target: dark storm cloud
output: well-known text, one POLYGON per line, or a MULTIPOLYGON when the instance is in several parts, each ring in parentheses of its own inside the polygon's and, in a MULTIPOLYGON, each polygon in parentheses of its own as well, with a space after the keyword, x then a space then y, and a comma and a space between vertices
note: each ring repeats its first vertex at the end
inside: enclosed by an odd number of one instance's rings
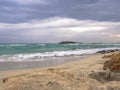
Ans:
POLYGON ((9 23, 17 23, 26 22, 32 20, 39 20, 51 17, 57 17, 55 16, 64 17, 75 18, 81 20, 90 20, 107 21, 120 21, 120 17, 119 19, 120 13, 120 0, 1 0, 0 3, 0 22, 9 23))

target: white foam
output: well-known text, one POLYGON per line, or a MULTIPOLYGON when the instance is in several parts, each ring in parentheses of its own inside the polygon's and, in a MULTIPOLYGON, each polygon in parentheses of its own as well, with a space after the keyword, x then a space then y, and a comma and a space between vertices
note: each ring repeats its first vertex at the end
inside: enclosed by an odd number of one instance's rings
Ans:
POLYGON ((36 45, 44 46, 47 44, 38 44, 36 45))
POLYGON ((1 43, 0 47, 9 46, 26 46, 28 44, 6 44, 2 45, 1 43))
POLYGON ((76 50, 64 51, 58 51, 50 52, 40 53, 26 54, 20 54, 10 55, 6 55, 0 56, 0 62, 8 61, 17 62, 30 61, 34 60, 33 61, 37 59, 37 60, 41 60, 41 58, 50 57, 61 57, 65 56, 78 55, 82 55, 93 54, 99 51, 106 50, 110 50, 119 49, 117 48, 99 48, 97 49, 80 49, 76 50))
POLYGON ((78 43, 74 44, 64 44, 65 46, 69 45, 73 46, 74 45, 81 45, 78 43))

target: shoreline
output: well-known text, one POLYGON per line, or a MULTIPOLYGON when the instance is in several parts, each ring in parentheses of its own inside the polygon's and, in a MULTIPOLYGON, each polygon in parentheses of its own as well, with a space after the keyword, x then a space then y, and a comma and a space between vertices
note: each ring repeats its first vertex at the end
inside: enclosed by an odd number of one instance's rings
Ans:
POLYGON ((40 61, 36 61, 20 62, 0 62, 0 81, 4 79, 3 78, 11 76, 13 76, 21 74, 28 72, 36 71, 37 69, 37 71, 43 69, 55 67, 60 67, 58 66, 64 65, 70 63, 78 62, 82 60, 84 60, 84 58, 95 55, 96 54, 92 54, 92 55, 76 56, 62 57, 57 57, 51 58, 48 60, 40 61))
MULTIPOLYGON (((30 71, 39 70, 49 68, 63 66, 67 64, 70 64, 83 61, 83 63, 85 59, 86 61, 86 58, 93 57, 97 55, 101 55, 99 54, 92 54, 90 55, 80 56, 76 56, 62 57, 56 57, 49 59, 51 60, 40 61, 36 61, 22 62, 0 62, 0 73, 4 73, 2 74, 9 72, 13 72, 11 73, 17 72, 21 71, 19 72, 30 71)), ((0 76, 1 78, 1 74, 0 76)))
MULTIPOLYGON (((56 90, 57 87, 57 90, 113 90, 110 88, 113 88, 120 85, 120 82, 118 81, 104 82, 104 83, 92 78, 92 75, 96 75, 97 72, 97 74, 107 72, 103 70, 103 64, 106 60, 102 58, 102 57, 107 54, 94 54, 81 59, 77 61, 70 62, 55 66, 40 68, 30 69, 18 70, 4 71, 0 71, 0 90, 56 90), (2 81, 5 80, 4 82, 2 81)), ((113 89, 115 90, 119 90, 120 89, 118 86, 117 89, 113 89)), ((102 76, 99 76, 99 78, 102 78, 102 76)), ((100 74, 101 75, 103 74, 100 74)))
POLYGON ((60 57, 56 57, 44 58, 43 60, 39 61, 40 60, 32 61, 18 62, 0 62, 0 71, 4 71, 15 70, 30 69, 43 68, 55 66, 61 65, 67 63, 78 61, 83 59, 84 58, 89 57, 87 56, 92 56, 93 54, 89 55, 77 56, 72 56, 60 57))
POLYGON ((22 69, 16 69, 12 70, 0 71, 0 81, 1 83, 4 78, 13 76, 20 75, 26 73, 32 73, 37 72, 43 70, 43 71, 51 68, 62 68, 60 69, 65 68, 68 66, 72 67, 73 66, 76 64, 83 63, 84 64, 87 60, 87 62, 90 61, 91 62, 89 58, 96 58, 104 56, 101 54, 96 54, 92 55, 89 55, 85 57, 80 59, 79 57, 79 61, 77 58, 76 62, 74 59, 74 62, 72 57, 72 61, 66 63, 60 64, 62 65, 51 66, 40 68, 41 67, 36 68, 22 69))

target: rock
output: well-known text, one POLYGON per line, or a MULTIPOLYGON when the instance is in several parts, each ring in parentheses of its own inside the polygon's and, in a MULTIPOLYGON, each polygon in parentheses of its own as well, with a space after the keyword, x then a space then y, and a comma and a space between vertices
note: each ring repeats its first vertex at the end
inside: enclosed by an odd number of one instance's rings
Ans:
POLYGON ((105 71, 103 72, 94 72, 90 74, 89 73, 89 77, 97 80, 102 83, 105 83, 113 81, 120 81, 120 73, 111 72, 105 71))
POLYGON ((120 51, 117 49, 113 50, 106 50, 98 51, 97 53, 103 54, 110 53, 117 51, 120 51))
POLYGON ((101 50, 103 51, 99 51, 96 53, 104 54, 108 51, 105 50, 101 50))
POLYGON ((8 78, 4 78, 3 81, 3 83, 6 83, 8 80, 8 78))
POLYGON ((106 90, 120 90, 120 86, 106 86, 106 90))
POLYGON ((107 81, 112 81, 110 77, 109 78, 109 73, 107 72, 94 72, 90 74, 89 77, 90 77, 97 80, 102 83, 109 82, 107 81))
POLYGON ((49 86, 49 90, 57 90, 55 89, 59 90, 63 90, 62 86, 60 86, 60 84, 58 82, 54 81, 50 81, 46 84, 47 86, 48 88, 49 86))
MULTIPOLYGON (((103 68, 104 70, 108 69, 113 72, 120 72, 120 53, 116 53, 118 54, 113 54, 109 56, 110 58, 110 60, 106 61, 104 64, 103 68)), ((108 57, 107 56, 107 58, 108 58, 108 57)))

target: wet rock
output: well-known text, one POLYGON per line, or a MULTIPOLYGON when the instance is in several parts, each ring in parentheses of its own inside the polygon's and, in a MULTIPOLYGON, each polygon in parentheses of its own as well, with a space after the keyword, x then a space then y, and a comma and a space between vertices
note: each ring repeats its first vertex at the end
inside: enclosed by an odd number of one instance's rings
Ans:
POLYGON ((117 49, 113 50, 106 50, 98 51, 97 53, 103 54, 110 53, 117 51, 120 51, 117 49))

